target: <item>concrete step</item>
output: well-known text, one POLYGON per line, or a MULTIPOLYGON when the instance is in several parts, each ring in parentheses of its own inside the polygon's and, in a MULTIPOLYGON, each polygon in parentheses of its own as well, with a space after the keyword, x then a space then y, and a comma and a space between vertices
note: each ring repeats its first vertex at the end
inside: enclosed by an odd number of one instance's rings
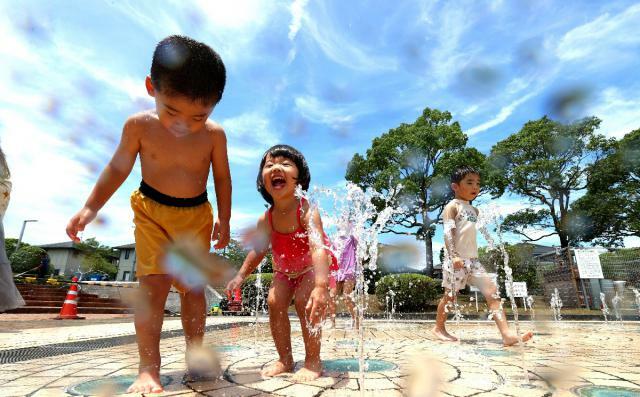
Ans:
MULTIPOLYGON (((121 302, 88 302, 81 300, 78 303, 78 307, 84 307, 88 308, 93 307, 99 308, 118 307, 127 307, 121 302)), ((55 306, 57 307, 61 307, 64 301, 59 301, 25 300, 26 306, 45 307, 51 307, 55 306)))
MULTIPOLYGON (((26 299, 27 297, 35 299, 63 299, 67 296, 67 292, 62 292, 58 293, 20 293, 26 299)), ((93 294, 88 294, 80 293, 78 296, 86 298, 90 298, 101 299, 97 295, 93 294)))
MULTIPOLYGON (((118 307, 98 308, 94 307, 90 308, 84 308, 80 307, 78 310, 78 315, 89 314, 122 314, 133 313, 132 309, 124 307, 118 307)), ((56 307, 54 306, 24 306, 11 310, 4 312, 7 313, 54 313, 58 314, 61 310, 61 306, 56 307)))

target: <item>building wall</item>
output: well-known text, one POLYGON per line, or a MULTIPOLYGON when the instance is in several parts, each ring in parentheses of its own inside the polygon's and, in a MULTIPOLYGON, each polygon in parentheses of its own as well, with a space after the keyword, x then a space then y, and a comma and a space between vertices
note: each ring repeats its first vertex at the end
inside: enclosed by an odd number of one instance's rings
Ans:
MULTIPOLYGON (((69 250, 65 249, 47 249, 47 253, 50 258, 50 266, 54 268, 60 275, 64 274, 67 267, 67 263, 69 254, 69 250)), ((50 271, 53 272, 53 270, 50 271)))
POLYGON ((117 280, 120 281, 135 281, 134 274, 134 270, 136 259, 135 249, 131 248, 132 249, 122 249, 120 252, 120 256, 118 269, 117 280), (125 275, 126 271, 129 273, 125 275), (128 252, 128 258, 126 257, 128 252))
MULTIPOLYGON (((81 252, 66 248, 54 249, 48 248, 46 251, 50 258, 50 266, 57 270, 57 274, 71 276, 75 272, 76 272, 80 265, 84 256, 81 252)), ((50 273, 54 272, 52 269, 50 273)))
POLYGON ((76 250, 70 251, 69 252, 67 263, 67 267, 65 271, 65 275, 72 276, 79 268, 82 261, 85 256, 84 254, 76 250))

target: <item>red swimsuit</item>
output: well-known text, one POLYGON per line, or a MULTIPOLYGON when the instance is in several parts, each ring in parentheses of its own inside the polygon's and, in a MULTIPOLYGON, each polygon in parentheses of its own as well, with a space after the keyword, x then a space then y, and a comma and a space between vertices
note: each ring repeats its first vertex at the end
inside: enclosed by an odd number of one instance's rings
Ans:
MULTIPOLYGON (((313 270, 313 263, 310 249, 308 232, 303 228, 300 215, 301 216, 302 199, 297 207, 297 215, 298 227, 293 233, 281 233, 275 230, 272 219, 273 206, 267 212, 269 223, 271 227, 271 246, 274 264, 275 277, 287 282, 292 289, 295 289, 301 282, 305 273, 313 270)), ((331 258, 330 272, 338 270, 337 260, 331 251, 327 250, 331 258)), ((324 235, 324 245, 328 247, 330 244, 328 237, 324 235)))

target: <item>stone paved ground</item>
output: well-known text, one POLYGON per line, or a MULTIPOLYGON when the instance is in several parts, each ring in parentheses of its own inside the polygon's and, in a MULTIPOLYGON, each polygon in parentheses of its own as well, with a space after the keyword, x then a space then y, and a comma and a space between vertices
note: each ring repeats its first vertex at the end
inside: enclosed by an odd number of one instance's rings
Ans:
MULTIPOLYGON (((634 389, 640 396, 640 323, 538 323, 534 340, 524 348, 502 348, 493 323, 470 322, 450 325, 450 330, 462 338, 460 343, 436 342, 428 330, 433 326, 431 322, 413 322, 393 323, 374 321, 366 323, 366 350, 368 358, 384 360, 396 364, 392 369, 366 373, 364 387, 366 396, 402 396, 416 390, 424 392, 420 396, 440 395, 457 396, 573 396, 575 387, 586 385, 599 385, 634 389), (430 394, 424 391, 429 388, 440 392, 430 394), (525 380, 525 367, 529 378, 525 380)), ((359 396, 361 386, 357 372, 327 372, 317 381, 296 384, 287 376, 263 380, 259 375, 260 370, 275 359, 276 355, 266 322, 256 328, 245 319, 236 318, 240 326, 229 329, 208 332, 205 341, 206 346, 222 345, 228 349, 219 353, 225 375, 225 380, 182 385, 180 381, 185 369, 183 337, 162 339, 163 374, 171 376, 172 381, 162 396, 359 396)), ((67 386, 97 378, 136 374, 137 356, 135 344, 127 345, 0 365, 0 396, 66 396, 65 390, 67 386)), ((324 332, 323 360, 355 357, 356 335, 340 322, 338 329, 324 332)), ((298 324, 293 322, 294 358, 302 361, 304 352, 298 324)), ((210 318, 209 323, 231 320, 228 318, 210 318)))

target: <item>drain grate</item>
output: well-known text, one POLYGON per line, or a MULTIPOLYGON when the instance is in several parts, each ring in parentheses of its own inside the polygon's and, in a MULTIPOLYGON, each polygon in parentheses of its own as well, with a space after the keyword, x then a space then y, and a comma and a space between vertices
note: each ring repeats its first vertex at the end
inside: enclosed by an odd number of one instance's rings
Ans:
MULTIPOLYGON (((0 364, 12 363, 67 354, 100 349, 135 343, 136 339, 135 335, 127 335, 125 336, 120 336, 90 340, 32 347, 3 350, 0 351, 0 364)), ((246 326, 249 323, 209 325, 205 327, 205 331, 222 330, 246 326)), ((164 331, 160 334, 162 339, 176 337, 184 335, 183 329, 164 331)))

